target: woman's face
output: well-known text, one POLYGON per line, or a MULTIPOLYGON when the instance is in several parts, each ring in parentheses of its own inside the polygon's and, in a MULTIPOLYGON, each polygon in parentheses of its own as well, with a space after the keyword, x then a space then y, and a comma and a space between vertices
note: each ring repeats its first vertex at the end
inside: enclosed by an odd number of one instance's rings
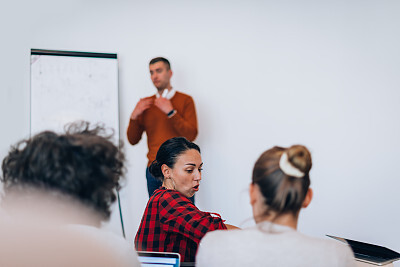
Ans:
POLYGON ((168 168, 167 172, 163 173, 166 179, 171 178, 173 184, 174 182, 175 189, 187 197, 192 197, 199 189, 199 183, 200 185, 202 167, 203 165, 200 153, 194 149, 190 149, 181 154, 178 158, 173 168, 168 168))

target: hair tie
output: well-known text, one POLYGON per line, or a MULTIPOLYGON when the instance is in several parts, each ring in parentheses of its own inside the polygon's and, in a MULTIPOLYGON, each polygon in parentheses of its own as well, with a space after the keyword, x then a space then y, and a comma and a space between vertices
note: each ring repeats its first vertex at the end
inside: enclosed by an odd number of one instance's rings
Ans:
POLYGON ((298 169, 289 162, 287 153, 285 151, 280 158, 279 164, 280 168, 286 175, 298 178, 300 178, 304 177, 305 174, 298 169))

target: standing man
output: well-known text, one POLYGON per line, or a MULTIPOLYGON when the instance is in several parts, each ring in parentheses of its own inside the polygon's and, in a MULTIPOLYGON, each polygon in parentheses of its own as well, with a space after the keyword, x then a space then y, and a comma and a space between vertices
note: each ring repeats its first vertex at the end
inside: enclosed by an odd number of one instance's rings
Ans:
MULTIPOLYGON (((147 133, 148 153, 148 166, 155 160, 158 149, 163 142, 174 137, 183 136, 192 142, 196 137, 198 132, 197 125, 197 120, 194 102, 191 96, 179 92, 172 88, 170 81, 173 74, 168 60, 162 57, 158 57, 151 60, 149 64, 151 79, 154 85, 157 89, 157 93, 152 96, 140 99, 132 113, 127 131, 127 136, 130 144, 135 145, 140 141, 143 131, 147 133)), ((153 177, 150 173, 147 166, 146 173, 147 184, 149 196, 162 185, 162 182, 153 177)))

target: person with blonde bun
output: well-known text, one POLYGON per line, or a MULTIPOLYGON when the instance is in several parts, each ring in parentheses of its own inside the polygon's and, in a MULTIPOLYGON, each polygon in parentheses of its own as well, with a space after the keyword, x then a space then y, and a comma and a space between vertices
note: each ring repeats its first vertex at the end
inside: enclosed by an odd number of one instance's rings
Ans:
POLYGON ((196 266, 276 266, 305 266, 346 267, 355 266, 354 256, 349 246, 332 240, 311 237, 298 232, 297 227, 300 210, 307 207, 310 203, 314 192, 310 187, 310 178, 309 173, 312 166, 312 161, 310 153, 307 148, 301 145, 295 145, 288 148, 274 147, 264 152, 255 163, 249 193, 254 219, 256 223, 254 227, 242 230, 224 231, 216 231, 207 233, 200 243, 196 258, 196 266))

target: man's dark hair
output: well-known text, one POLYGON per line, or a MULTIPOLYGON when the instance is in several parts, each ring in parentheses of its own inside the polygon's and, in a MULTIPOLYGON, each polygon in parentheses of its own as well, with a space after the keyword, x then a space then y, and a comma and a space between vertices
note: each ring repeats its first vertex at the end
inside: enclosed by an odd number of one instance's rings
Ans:
POLYGON ((100 126, 90 127, 89 122, 80 122, 69 125, 63 135, 50 131, 44 131, 27 140, 23 140, 11 147, 9 154, 5 157, 2 163, 3 176, 1 180, 4 184, 5 192, 12 189, 25 188, 32 188, 61 193, 92 208, 101 215, 103 219, 108 219, 110 215, 110 206, 116 199, 116 190, 120 190, 120 181, 125 171, 124 164, 124 155, 120 149, 111 142, 112 134, 106 134, 106 129, 100 126))
POLYGON ((157 58, 153 58, 150 62, 149 65, 156 64, 154 63, 160 62, 164 62, 166 64, 167 68, 167 70, 170 70, 171 68, 170 62, 165 58, 161 57, 155 57, 157 58))

